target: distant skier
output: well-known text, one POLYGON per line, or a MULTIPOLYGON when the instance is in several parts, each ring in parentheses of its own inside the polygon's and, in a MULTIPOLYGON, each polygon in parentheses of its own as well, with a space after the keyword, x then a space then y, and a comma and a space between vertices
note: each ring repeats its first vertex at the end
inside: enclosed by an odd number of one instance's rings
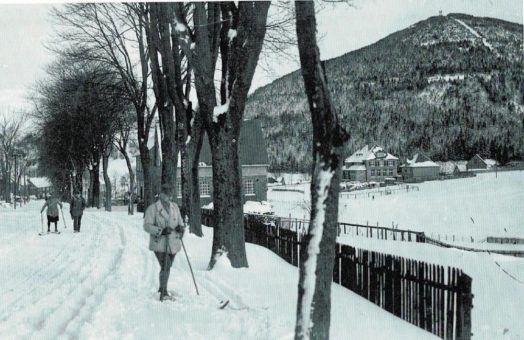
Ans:
POLYGON ((83 214, 83 212, 86 206, 86 202, 84 198, 80 195, 80 191, 79 190, 75 190, 70 205, 70 210, 71 218, 73 219, 74 223, 74 232, 76 233, 80 232, 81 223, 81 219, 83 214))
POLYGON ((58 198, 53 194, 51 194, 49 198, 46 201, 41 210, 41 214, 47 207, 47 218, 48 232, 50 232, 50 227, 51 223, 54 223, 55 227, 55 232, 58 232, 57 228, 57 224, 59 220, 59 212, 58 207, 59 205, 61 210, 62 208, 62 204, 58 198))
POLYGON ((181 239, 183 236, 185 229, 184 223, 177 205, 169 200, 170 187, 167 185, 163 185, 157 202, 150 205, 145 212, 143 229, 150 234, 149 249, 154 252, 157 259, 160 265, 159 284, 160 302, 170 298, 167 287, 171 267, 176 254, 182 248, 181 239))

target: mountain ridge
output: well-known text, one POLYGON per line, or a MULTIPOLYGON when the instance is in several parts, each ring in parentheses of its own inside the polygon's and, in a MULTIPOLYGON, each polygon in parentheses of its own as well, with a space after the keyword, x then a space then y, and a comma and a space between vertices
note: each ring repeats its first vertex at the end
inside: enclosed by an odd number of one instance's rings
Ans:
MULTIPOLYGON (((327 78, 340 119, 352 137, 346 149, 348 155, 365 143, 377 142, 400 157, 407 157, 419 148, 437 160, 466 159, 477 153, 504 161, 522 157, 524 148, 521 142, 524 123, 522 60, 522 25, 495 19, 454 13, 446 16, 431 17, 389 35, 373 44, 325 61, 327 78)), ((311 124, 301 74, 296 70, 258 89, 249 97, 246 107, 246 118, 259 118, 266 138, 271 170, 309 170, 311 163, 311 124)))

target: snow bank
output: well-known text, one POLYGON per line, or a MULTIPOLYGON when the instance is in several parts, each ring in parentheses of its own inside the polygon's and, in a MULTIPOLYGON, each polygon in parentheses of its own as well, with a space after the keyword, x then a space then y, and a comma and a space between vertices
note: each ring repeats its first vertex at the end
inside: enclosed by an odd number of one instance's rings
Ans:
POLYGON ((255 201, 246 201, 243 208, 244 212, 244 213, 253 214, 273 214, 272 206, 269 202, 263 201, 259 202, 255 201))
MULTIPOLYGON (((244 213, 249 214, 273 214, 273 209, 272 205, 268 202, 264 201, 259 202, 257 201, 246 201, 243 207, 243 209, 244 213)), ((214 206, 213 205, 213 201, 208 204, 201 207, 203 208, 212 210, 214 206)))

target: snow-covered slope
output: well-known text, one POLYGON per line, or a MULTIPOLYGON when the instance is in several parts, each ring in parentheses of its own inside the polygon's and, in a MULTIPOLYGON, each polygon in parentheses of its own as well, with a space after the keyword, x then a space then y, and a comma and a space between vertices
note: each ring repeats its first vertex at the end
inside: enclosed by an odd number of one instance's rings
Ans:
MULTIPOLYGON (((432 181, 416 184, 419 190, 394 190, 391 195, 384 195, 384 188, 381 189, 382 193, 371 193, 368 198, 365 193, 376 190, 356 191, 356 198, 350 194, 341 195, 339 209, 339 221, 351 223, 377 225, 388 227, 394 226, 399 228, 425 232, 429 236, 440 236, 450 241, 454 234, 458 240, 469 240, 471 236, 477 241, 485 240, 487 236, 524 237, 524 189, 524 171, 495 172, 479 174, 475 177, 440 181, 432 181)), ((268 191, 268 200, 273 205, 276 215, 285 217, 308 218, 309 200, 309 185, 304 185, 299 188, 305 190, 305 194, 293 192, 268 191)))
MULTIPOLYGON (((204 227, 205 237, 201 239, 187 234, 184 240, 191 260, 201 296, 196 295, 186 261, 182 252, 176 256, 169 283, 169 289, 173 291, 177 301, 160 303, 157 299, 158 265, 154 256, 147 248, 148 238, 141 226, 141 215, 129 216, 124 212, 108 213, 89 209, 84 215, 81 234, 72 234, 71 221, 66 215, 67 230, 60 221, 61 235, 36 236, 41 229, 39 211, 43 201, 37 201, 16 210, 0 209, 0 339, 267 339, 292 339, 295 321, 298 271, 266 249, 248 244, 247 251, 250 269, 232 269, 227 261, 222 259, 213 271, 207 271, 212 239, 212 230, 204 227), (224 311, 217 308, 219 301, 230 298, 231 302, 224 311)), ((331 339, 432 339, 432 335, 406 323, 345 289, 335 285, 332 291, 331 339)))

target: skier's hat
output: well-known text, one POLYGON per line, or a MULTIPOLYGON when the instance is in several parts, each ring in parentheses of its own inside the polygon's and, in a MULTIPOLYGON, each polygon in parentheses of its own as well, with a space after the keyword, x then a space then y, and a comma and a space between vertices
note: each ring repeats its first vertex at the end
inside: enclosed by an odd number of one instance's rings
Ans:
POLYGON ((167 183, 163 183, 161 186, 161 193, 169 194, 171 192, 172 188, 172 186, 171 185, 167 183))

